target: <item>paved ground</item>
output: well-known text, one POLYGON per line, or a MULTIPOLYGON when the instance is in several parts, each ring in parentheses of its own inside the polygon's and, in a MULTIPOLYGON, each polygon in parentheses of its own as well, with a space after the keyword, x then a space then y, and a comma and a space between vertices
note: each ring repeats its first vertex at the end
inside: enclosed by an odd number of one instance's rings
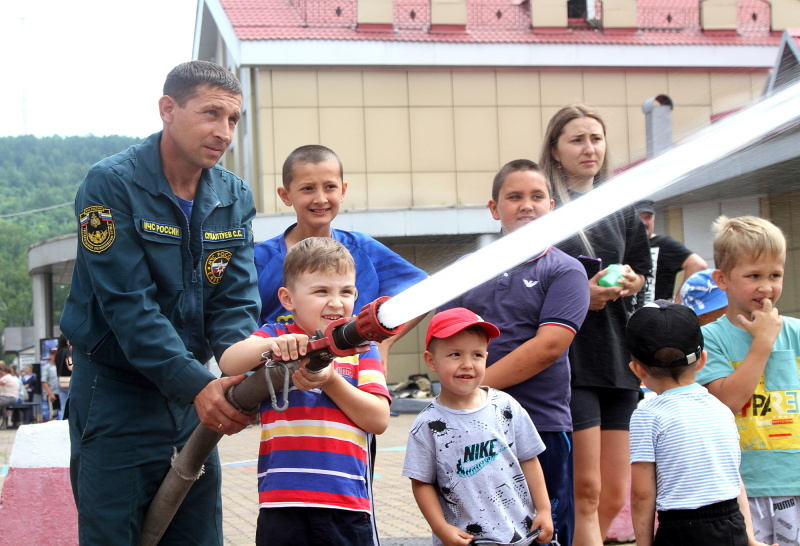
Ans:
MULTIPOLYGON (((401 476, 407 434, 415 414, 402 414, 392 418, 388 431, 378 438, 378 449, 374 487, 379 532, 383 546, 408 546, 427 545, 431 543, 429 530, 414 501, 408 479, 401 476)), ((251 546, 254 542, 257 513, 256 476, 256 464, 255 455, 259 439, 259 429, 254 425, 234 436, 224 437, 219 445, 221 462, 223 466, 223 497, 225 545, 230 546, 251 546)), ((7 469, 8 462, 16 430, 0 430, 0 493, 7 469)))
MULTIPOLYGON (((378 448, 374 489, 378 528, 383 546, 419 546, 431 544, 430 531, 413 498, 408 480, 401 475, 408 431, 416 414, 401 414, 392 418, 388 430, 378 438, 378 448)), ((235 436, 224 437, 219 445, 221 462, 223 466, 223 498, 225 546, 251 546, 254 542, 257 515, 256 474, 256 462, 255 458, 260 432, 258 426, 251 426, 235 436)), ((16 430, 0 430, 0 493, 2 486, 16 430)))

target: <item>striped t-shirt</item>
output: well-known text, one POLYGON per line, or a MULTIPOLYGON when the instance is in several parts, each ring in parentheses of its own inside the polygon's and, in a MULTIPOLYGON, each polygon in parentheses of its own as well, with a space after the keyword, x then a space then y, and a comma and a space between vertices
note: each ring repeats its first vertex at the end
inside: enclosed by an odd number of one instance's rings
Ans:
MULTIPOLYGON (((289 393, 289 409, 284 413, 274 411, 269 398, 261 404, 261 420, 262 432, 258 460, 259 508, 294 507, 316 507, 371 512, 366 482, 368 465, 367 433, 356 425, 321 389, 302 391, 291 385, 289 393)), ((335 370, 352 385, 363 391, 389 397, 379 353, 373 343, 367 353, 334 359, 335 370)), ((304 333, 295 325, 263 325, 254 335, 265 337, 274 337, 289 333, 304 333)), ((283 405, 283 394, 278 394, 278 404, 283 405)))
POLYGON ((731 411, 703 387, 695 384, 670 389, 651 399, 633 413, 630 424, 631 462, 654 462, 656 466, 656 510, 693 509, 738 497, 740 490, 739 466, 740 456, 738 433, 731 411))

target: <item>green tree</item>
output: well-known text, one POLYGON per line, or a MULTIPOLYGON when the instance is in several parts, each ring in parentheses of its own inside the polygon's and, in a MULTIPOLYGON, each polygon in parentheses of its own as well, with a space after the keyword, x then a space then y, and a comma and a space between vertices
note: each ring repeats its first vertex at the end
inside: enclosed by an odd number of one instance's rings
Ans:
MULTIPOLYGON (((76 224, 72 203, 79 184, 91 165, 140 141, 134 138, 119 136, 95 137, 63 137, 57 136, 41 138, 26 135, 0 138, 0 244, 6 264, 0 279, 0 332, 7 326, 27 326, 32 324, 32 283, 28 271, 28 249, 34 243, 57 236, 74 233, 76 224)), ((54 286, 54 307, 59 315, 68 290, 68 286, 54 286)))

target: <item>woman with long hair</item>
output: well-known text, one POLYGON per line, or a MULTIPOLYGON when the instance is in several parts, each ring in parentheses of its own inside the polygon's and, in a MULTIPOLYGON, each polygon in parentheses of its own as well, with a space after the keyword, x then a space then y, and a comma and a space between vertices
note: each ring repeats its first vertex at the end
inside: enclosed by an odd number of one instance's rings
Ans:
MULTIPOLYGON (((586 264, 590 292, 590 305, 585 322, 569 349, 572 387, 571 408, 574 432, 575 527, 573 544, 583 546, 601 546, 613 519, 625 503, 629 480, 629 420, 640 398, 639 381, 628 367, 630 359, 624 345, 624 331, 629 315, 633 312, 634 300, 651 268, 650 250, 644 226, 632 206, 628 206, 581 230, 555 246, 586 264), (611 264, 624 264, 624 273, 619 285, 609 287, 600 286, 598 282, 611 264)), ((553 183, 557 208, 579 198, 607 180, 609 172, 605 124, 599 114, 585 105, 570 105, 559 110, 549 122, 543 144, 540 163, 553 183)))

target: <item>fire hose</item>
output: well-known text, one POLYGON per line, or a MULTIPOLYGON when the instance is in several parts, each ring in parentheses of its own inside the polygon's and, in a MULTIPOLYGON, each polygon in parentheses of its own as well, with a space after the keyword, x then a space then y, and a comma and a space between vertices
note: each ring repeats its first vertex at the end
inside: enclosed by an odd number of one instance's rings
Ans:
MULTIPOLYGON (((284 411, 288 406, 288 396, 283 406, 277 406, 276 386, 286 394, 291 374, 306 360, 305 368, 312 373, 318 373, 331 363, 335 358, 363 353, 369 350, 370 342, 380 342, 396 334, 403 325, 388 329, 378 321, 378 309, 389 297, 381 297, 363 307, 357 316, 340 319, 329 324, 324 331, 319 330, 309 340, 306 354, 296 361, 272 362, 268 353, 264 353, 262 362, 264 366, 227 391, 226 398, 238 410, 246 414, 254 414, 263 400, 271 396, 273 407, 278 411, 284 411)), ((154 546, 158 544, 192 485, 203 474, 203 465, 223 435, 201 424, 193 432, 181 451, 173 456, 170 469, 150 505, 146 514, 140 542, 140 546, 154 546)))

